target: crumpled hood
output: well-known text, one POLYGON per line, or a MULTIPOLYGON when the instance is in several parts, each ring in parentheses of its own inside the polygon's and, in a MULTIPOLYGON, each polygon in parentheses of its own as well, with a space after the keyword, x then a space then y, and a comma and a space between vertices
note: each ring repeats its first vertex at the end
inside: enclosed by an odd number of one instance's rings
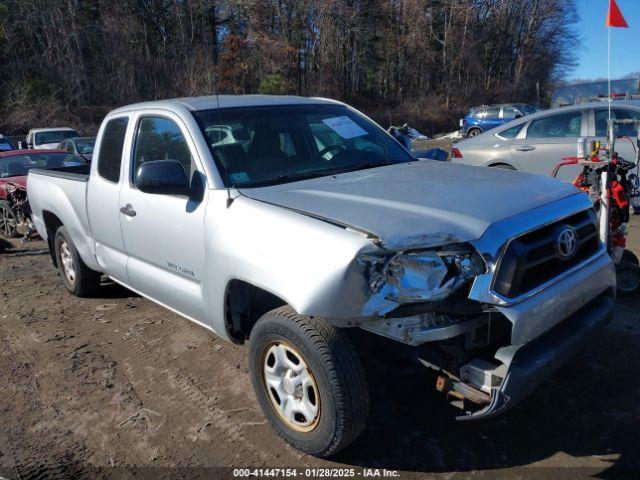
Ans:
POLYGON ((563 198, 580 193, 578 189, 569 184, 548 177, 505 170, 424 160, 398 165, 388 166, 261 188, 239 189, 244 196, 273 204, 363 230, 376 236, 384 246, 392 249, 416 246, 435 246, 447 243, 470 241, 480 238, 490 224, 563 198))

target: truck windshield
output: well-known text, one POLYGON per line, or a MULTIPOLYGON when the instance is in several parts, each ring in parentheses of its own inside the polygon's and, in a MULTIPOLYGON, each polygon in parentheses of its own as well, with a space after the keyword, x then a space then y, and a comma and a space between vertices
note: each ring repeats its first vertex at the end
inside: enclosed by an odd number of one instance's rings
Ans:
POLYGON ((82 158, 76 155, 68 153, 30 153, 28 154, 14 155, 0 158, 0 178, 26 175, 31 168, 49 169, 73 166, 85 165, 86 161, 82 158))
POLYGON ((414 161, 410 154, 380 128, 362 116, 341 105, 292 105, 280 106, 228 108, 193 112, 206 139, 214 159, 223 177, 226 186, 248 188, 283 183, 386 165, 414 161))
POLYGON ((63 130, 61 131, 51 131, 37 132, 34 136, 35 145, 58 143, 66 139, 69 138, 77 137, 78 133, 72 130, 63 130))

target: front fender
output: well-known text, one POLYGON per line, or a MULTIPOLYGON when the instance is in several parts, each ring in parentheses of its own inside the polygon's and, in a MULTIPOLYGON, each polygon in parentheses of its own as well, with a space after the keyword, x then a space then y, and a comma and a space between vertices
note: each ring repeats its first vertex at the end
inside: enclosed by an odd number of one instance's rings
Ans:
POLYGON ((362 318, 362 311, 370 296, 370 290, 356 259, 361 252, 379 250, 363 233, 354 231, 272 205, 240 196, 226 209, 226 191, 212 193, 207 213, 205 232, 208 256, 208 267, 205 274, 207 296, 211 304, 212 321, 215 331, 224 331, 224 296, 227 284, 232 280, 241 280, 266 290, 281 298, 301 314, 331 318, 362 318))

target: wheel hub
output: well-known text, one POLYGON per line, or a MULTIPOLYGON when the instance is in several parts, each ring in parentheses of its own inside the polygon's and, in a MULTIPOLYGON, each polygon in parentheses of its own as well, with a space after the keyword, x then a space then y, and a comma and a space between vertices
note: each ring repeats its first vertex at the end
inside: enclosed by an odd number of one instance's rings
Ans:
POLYGON ((294 377, 296 373, 289 369, 284 376, 282 383, 283 388, 285 392, 289 395, 295 395, 296 388, 295 381, 294 377))

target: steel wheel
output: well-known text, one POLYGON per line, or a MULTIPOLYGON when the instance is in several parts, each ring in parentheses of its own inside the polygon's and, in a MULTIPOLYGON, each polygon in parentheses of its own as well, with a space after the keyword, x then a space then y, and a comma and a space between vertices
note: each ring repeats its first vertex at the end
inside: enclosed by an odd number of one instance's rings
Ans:
POLYGON ((275 342, 266 347, 263 359, 263 379, 272 407, 287 425, 293 429, 302 432, 309 432, 316 428, 321 415, 320 397, 317 384, 313 374, 301 354, 292 346, 283 342, 275 342))
POLYGON ((344 332, 320 318, 299 315, 288 305, 267 312, 257 321, 250 334, 249 355, 249 368, 253 387, 258 401, 268 421, 285 441, 303 452, 320 457, 329 457, 354 441, 365 428, 369 407, 367 383, 361 363, 353 345, 344 332))
POLYGON ((9 206, 4 204, 0 204, 0 232, 4 237, 9 238, 14 237, 17 232, 17 219, 14 212, 9 206))
POLYGON ((73 257, 68 244, 65 240, 60 243, 60 261, 61 259, 64 274, 71 285, 75 284, 76 274, 73 257))

